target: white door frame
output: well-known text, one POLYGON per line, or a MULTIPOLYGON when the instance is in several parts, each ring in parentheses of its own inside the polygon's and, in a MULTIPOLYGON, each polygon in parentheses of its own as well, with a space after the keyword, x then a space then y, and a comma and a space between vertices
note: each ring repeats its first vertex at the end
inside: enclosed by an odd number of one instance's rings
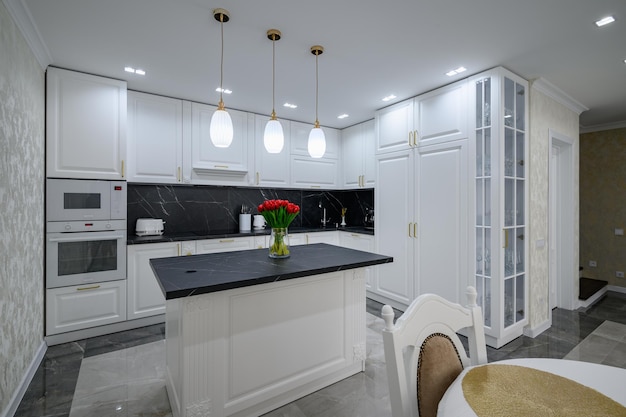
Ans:
POLYGON ((548 300, 552 290, 551 286, 555 284, 557 289, 556 300, 556 306, 564 309, 573 310, 579 307, 577 300, 578 292, 578 268, 574 265, 575 255, 574 239, 575 225, 574 208, 576 203, 575 199, 574 174, 574 139, 549 128, 549 211, 548 229, 549 237, 549 283, 548 300))

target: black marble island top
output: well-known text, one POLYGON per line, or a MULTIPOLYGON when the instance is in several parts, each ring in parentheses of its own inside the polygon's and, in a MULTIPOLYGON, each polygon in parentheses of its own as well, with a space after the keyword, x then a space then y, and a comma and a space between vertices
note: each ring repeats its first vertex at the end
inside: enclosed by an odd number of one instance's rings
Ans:
POLYGON ((166 299, 172 299, 285 280, 346 270, 393 262, 392 257, 321 243, 317 244, 294 246, 290 247, 291 257, 283 259, 273 259, 268 256, 268 249, 249 250, 166 258, 151 259, 150 263, 166 299))

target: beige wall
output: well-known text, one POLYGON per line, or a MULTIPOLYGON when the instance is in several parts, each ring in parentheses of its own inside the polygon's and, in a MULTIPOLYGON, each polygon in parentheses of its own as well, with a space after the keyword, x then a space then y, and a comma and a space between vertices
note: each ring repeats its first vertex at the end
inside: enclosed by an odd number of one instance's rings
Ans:
POLYGON ((581 264, 584 268, 582 276, 608 281, 609 285, 626 287, 626 279, 614 276, 616 271, 626 272, 626 236, 615 236, 614 229, 626 229, 626 128, 582 134, 580 138, 580 256, 581 264), (589 260, 594 260, 598 263, 596 268, 589 267, 589 260))
POLYGON ((44 72, 1 1, 0 4, 0 237, 0 336, 0 415, 4 415, 10 402, 29 366, 43 345, 44 313, 43 263, 44 197, 44 72))
MULTIPOLYGON (((529 264, 530 328, 534 328, 546 322, 550 316, 549 304, 548 213, 548 207, 549 198, 548 189, 549 181, 548 177, 549 167, 550 143, 549 131, 553 130, 570 138, 575 142, 573 151, 574 167, 578 167, 579 143, 579 114, 535 88, 531 88, 530 102, 529 185, 529 264), (537 248, 536 241, 544 239, 547 244, 541 248, 537 248)), ((575 169, 574 188, 574 218, 578 219, 578 173, 575 169)), ((575 223, 573 248, 578 248, 578 222, 575 223)), ((574 263, 573 270, 578 272, 578 251, 574 255, 574 263)), ((577 281, 578 274, 571 278, 577 281)), ((579 294, 576 285, 575 295, 579 294)))

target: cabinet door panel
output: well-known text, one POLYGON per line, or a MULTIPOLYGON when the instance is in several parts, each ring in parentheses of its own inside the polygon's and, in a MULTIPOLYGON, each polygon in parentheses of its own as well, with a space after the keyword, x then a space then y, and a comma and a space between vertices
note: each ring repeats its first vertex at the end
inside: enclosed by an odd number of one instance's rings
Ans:
POLYGON ((356 125, 342 130, 343 161, 343 186, 347 188, 359 188, 361 185, 361 175, 363 175, 363 156, 362 158, 363 153, 361 139, 361 135, 362 129, 360 125, 356 125))
POLYGON ((378 111, 376 114, 376 153, 392 152, 409 148, 409 132, 413 132, 413 110, 414 112, 413 100, 407 100, 402 102, 378 111))
POLYGON ((416 165, 417 166, 416 203, 418 218, 415 267, 418 272, 415 297, 425 293, 434 293, 454 302, 464 302, 462 294, 468 284, 469 272, 467 268, 468 250, 468 195, 469 181, 467 173, 467 140, 463 140, 419 149, 416 165))
POLYGON ((304 156, 291 155, 291 183, 293 186, 310 188, 334 188, 337 186, 338 169, 338 161, 336 160, 322 158, 318 159, 314 159, 304 156))
MULTIPOLYGON (((290 121, 291 129, 291 153, 297 155, 308 156, 308 137, 313 125, 299 122, 290 121)), ((323 158, 336 159, 339 157, 339 149, 340 145, 339 138, 339 132, 335 129, 325 127, 321 127, 325 134, 326 142, 326 151, 323 158)))
POLYGON ((363 174, 362 187, 373 188, 376 183, 376 157, 375 151, 376 145, 375 122, 373 119, 362 124, 361 137, 362 137, 361 141, 363 149, 363 169, 362 176, 363 174))
POLYGON ((247 183, 248 163, 248 147, 249 143, 248 132, 248 113, 228 109, 233 125, 234 134, 232 144, 227 148, 219 148, 214 146, 211 141, 209 132, 211 119, 216 107, 198 103, 192 103, 191 165, 192 171, 192 183, 207 183, 222 181, 237 183, 247 183))
POLYGON ((181 182, 182 152, 182 101, 154 95, 134 92, 128 92, 128 182, 174 183, 181 182))
POLYGON ((468 122, 467 113, 468 109, 467 86, 467 82, 463 81, 437 90, 416 98, 416 104, 419 121, 417 121, 419 146, 439 143, 454 140, 463 139, 468 137, 468 122))
POLYGON ((384 296, 406 305, 412 301, 413 291, 413 238, 408 234, 413 232, 410 223, 414 222, 412 210, 413 204, 413 166, 414 162, 413 151, 405 151, 379 156, 377 160, 377 170, 378 186, 375 196, 376 218, 376 244, 377 252, 394 258, 394 262, 378 266, 378 279, 374 291, 384 296))
POLYGON ((214 253, 243 250, 254 249, 254 237, 246 237, 244 238, 232 238, 199 240, 196 243, 197 254, 214 253))
POLYGON ((129 245, 127 249, 128 253, 128 319, 133 319, 161 314, 165 314, 165 299, 157 280, 149 263, 150 259, 168 257, 172 257, 180 255, 180 243, 160 243, 156 244, 129 245))
POLYGON ((126 123, 127 99, 126 82, 51 67, 47 71, 46 118, 47 154, 47 176, 66 178, 123 179, 125 175, 123 166, 126 155, 126 123))

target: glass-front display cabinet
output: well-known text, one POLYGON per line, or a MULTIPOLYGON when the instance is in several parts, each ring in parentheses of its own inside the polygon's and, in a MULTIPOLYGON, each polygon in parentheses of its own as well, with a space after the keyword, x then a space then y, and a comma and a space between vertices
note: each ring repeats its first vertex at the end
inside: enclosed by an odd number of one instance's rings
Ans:
POLYGON ((494 347, 500 347, 521 335, 528 320, 528 285, 527 264, 528 244, 527 233, 528 203, 527 136, 528 82, 503 68, 495 68, 470 79, 474 116, 473 120, 475 167, 475 235, 474 243, 475 257, 474 284, 478 293, 478 302, 483 311, 487 344, 494 347))

